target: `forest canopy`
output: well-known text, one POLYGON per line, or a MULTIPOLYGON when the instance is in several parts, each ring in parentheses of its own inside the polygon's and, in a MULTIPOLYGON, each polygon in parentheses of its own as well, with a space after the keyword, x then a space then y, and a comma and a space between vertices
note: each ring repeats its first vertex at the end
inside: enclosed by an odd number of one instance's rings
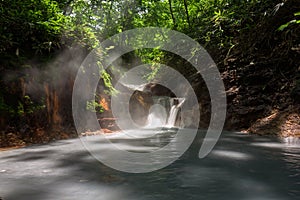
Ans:
POLYGON ((84 46, 93 47, 100 41, 119 32, 139 27, 164 27, 177 30, 190 36, 204 45, 213 44, 218 48, 229 47, 234 44, 233 38, 242 32, 249 31, 258 19, 272 15, 277 11, 273 8, 281 1, 264 0, 266 1, 248 0, 193 0, 189 1, 185 0, 153 0, 147 1, 141 0, 113 1, 85 0, 42 0, 38 1, 34 0, 1 0, 0 8, 1 22, 1 37, 0 35, 1 54, 13 54, 17 53, 20 56, 30 56, 38 54, 45 54, 60 48, 64 45, 69 45, 74 42, 77 42, 84 46))

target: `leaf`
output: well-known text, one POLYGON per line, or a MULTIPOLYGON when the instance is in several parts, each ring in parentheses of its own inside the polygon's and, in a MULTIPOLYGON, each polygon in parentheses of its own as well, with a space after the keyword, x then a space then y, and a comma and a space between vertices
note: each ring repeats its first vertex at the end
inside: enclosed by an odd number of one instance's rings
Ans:
POLYGON ((289 26, 290 23, 289 22, 287 23, 282 25, 276 30, 281 31, 282 31, 289 26))
POLYGON ((295 13, 294 12, 294 16, 300 16, 300 11, 295 13))
POLYGON ((286 28, 291 24, 294 23, 298 23, 299 19, 298 21, 296 20, 292 20, 287 23, 280 26, 277 30, 282 31, 286 28))
POLYGON ((115 46, 110 46, 105 48, 106 50, 110 50, 115 48, 115 46))

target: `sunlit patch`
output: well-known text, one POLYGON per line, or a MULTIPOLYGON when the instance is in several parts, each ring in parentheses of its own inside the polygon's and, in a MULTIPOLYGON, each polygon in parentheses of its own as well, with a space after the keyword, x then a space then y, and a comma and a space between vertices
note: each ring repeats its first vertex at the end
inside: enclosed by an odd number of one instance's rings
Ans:
POLYGON ((253 142, 255 143, 250 143, 251 146, 265 147, 274 148, 281 148, 285 147, 285 145, 280 143, 270 142, 253 142))
POLYGON ((221 150, 215 150, 210 154, 217 156, 224 157, 232 159, 243 160, 248 160, 252 159, 252 156, 248 154, 235 151, 221 150))
POLYGON ((300 147, 300 138, 294 137, 285 137, 287 138, 283 138, 282 140, 284 143, 284 144, 289 146, 290 147, 300 147))
POLYGON ((104 110, 108 111, 109 109, 108 103, 107 102, 105 98, 101 98, 100 103, 100 104, 104 110))

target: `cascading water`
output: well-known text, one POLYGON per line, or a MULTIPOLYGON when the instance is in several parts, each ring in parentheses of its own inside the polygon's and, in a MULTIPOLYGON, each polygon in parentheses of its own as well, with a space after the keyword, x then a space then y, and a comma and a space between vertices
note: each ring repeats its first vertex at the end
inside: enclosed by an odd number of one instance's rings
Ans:
POLYGON ((150 128, 163 127, 166 123, 166 119, 167 121, 168 114, 167 114, 170 106, 169 105, 169 97, 162 97, 152 96, 154 104, 151 107, 149 111, 148 120, 148 124, 147 122, 146 128, 150 128))
POLYGON ((165 127, 172 128, 170 127, 175 127, 176 122, 178 113, 185 100, 184 98, 180 98, 160 97, 153 97, 154 103, 154 105, 150 108, 148 118, 148 123, 146 127, 146 128, 165 127))
POLYGON ((177 116, 181 106, 182 106, 185 100, 184 98, 172 98, 170 99, 171 103, 172 107, 171 107, 168 118, 166 125, 166 127, 174 127, 176 123, 177 116))
POLYGON ((158 104, 155 104, 150 108, 148 118, 148 123, 146 127, 147 128, 163 127, 165 125, 167 117, 167 114, 164 107, 162 105, 158 104))

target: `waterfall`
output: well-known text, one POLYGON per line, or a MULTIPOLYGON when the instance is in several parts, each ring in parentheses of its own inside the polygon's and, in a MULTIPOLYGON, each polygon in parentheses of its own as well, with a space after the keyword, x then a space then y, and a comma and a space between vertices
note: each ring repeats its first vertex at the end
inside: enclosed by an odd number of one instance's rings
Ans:
POLYGON ((174 127, 176 123, 177 115, 180 108, 183 104, 185 100, 184 98, 174 98, 170 99, 172 107, 171 107, 168 118, 166 125, 166 127, 174 127))
POLYGON ((161 97, 157 97, 153 96, 154 105, 149 109, 148 121, 147 125, 144 127, 149 128, 162 127, 166 127, 170 128, 175 126, 178 113, 185 100, 184 98, 179 98, 161 97))
POLYGON ((148 125, 147 123, 146 128, 164 127, 162 126, 164 126, 166 122, 167 116, 165 109, 166 108, 159 104, 155 104, 150 108, 148 118, 148 125))

